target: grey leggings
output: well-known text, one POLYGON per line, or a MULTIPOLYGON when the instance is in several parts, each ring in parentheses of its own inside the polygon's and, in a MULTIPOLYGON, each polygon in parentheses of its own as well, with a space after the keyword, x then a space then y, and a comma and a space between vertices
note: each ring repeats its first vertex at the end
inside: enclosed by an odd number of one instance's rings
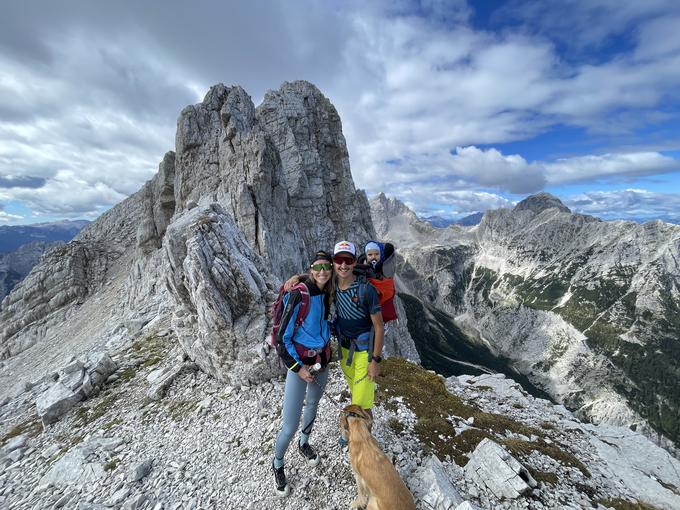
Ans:
POLYGON ((306 402, 304 406, 304 412, 302 432, 306 434, 310 434, 316 417, 317 407, 327 382, 329 370, 327 366, 324 371, 315 374, 315 382, 308 383, 301 379, 297 373, 289 370, 287 374, 285 386, 282 416, 282 427, 277 437, 275 448, 275 457, 282 460, 292 439, 298 428, 303 405, 306 396, 306 402))

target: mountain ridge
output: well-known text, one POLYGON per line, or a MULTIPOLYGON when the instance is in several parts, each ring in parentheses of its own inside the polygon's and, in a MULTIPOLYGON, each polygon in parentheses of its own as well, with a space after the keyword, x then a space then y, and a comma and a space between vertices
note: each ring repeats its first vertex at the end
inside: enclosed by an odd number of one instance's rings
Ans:
MULTIPOLYGON (((680 227, 658 221, 641 225, 631 222, 606 222, 590 216, 573 214, 554 198, 543 195, 525 202, 525 206, 487 211, 480 223, 469 231, 435 232, 424 230, 420 221, 411 223, 411 215, 384 221, 378 235, 386 239, 412 239, 399 250, 404 262, 399 271, 414 296, 426 296, 440 309, 456 318, 457 325, 474 337, 479 337, 498 354, 514 360, 517 368, 554 397, 596 422, 624 424, 641 429, 660 440, 659 431, 676 443, 680 429, 674 417, 680 403, 672 388, 660 382, 673 374, 678 325, 680 272, 673 256, 680 246, 680 227), (600 378, 613 380, 602 385, 600 378)), ((374 216, 385 214, 377 202, 372 202, 374 216)))

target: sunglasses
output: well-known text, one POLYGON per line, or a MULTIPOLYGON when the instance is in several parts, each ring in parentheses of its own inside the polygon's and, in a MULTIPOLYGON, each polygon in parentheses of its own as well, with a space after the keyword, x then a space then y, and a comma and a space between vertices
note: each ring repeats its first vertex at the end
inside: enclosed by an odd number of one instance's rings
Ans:
POLYGON ((353 265, 355 263, 355 259, 353 257, 349 256, 336 256, 332 259, 336 264, 340 265, 344 263, 349 266, 349 265, 353 265))
POLYGON ((318 263, 320 264, 315 264, 311 265, 311 269, 318 272, 319 271, 324 270, 329 271, 333 268, 331 263, 318 263))

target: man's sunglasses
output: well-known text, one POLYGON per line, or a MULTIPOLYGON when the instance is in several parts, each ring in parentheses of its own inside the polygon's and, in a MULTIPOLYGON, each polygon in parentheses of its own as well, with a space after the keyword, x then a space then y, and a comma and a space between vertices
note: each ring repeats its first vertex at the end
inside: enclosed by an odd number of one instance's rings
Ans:
POLYGON ((331 263, 318 263, 320 264, 315 264, 311 265, 311 269, 318 272, 319 271, 324 270, 329 271, 333 268, 331 263))
POLYGON ((355 263, 355 259, 353 257, 347 256, 336 256, 332 259, 336 264, 340 265, 344 263, 349 266, 349 265, 353 265, 355 263))

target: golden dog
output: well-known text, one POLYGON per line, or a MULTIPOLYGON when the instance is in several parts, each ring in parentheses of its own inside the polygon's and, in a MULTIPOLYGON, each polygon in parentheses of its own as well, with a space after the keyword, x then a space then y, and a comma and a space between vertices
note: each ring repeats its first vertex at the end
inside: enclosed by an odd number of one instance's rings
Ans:
POLYGON ((352 468, 357 484, 358 495, 352 503, 351 508, 364 508, 368 510, 415 510, 415 505, 412 496, 389 459, 383 452, 375 439, 370 432, 372 417, 370 413, 357 405, 349 405, 344 408, 340 416, 340 427, 343 433, 349 440, 349 455, 352 468))

